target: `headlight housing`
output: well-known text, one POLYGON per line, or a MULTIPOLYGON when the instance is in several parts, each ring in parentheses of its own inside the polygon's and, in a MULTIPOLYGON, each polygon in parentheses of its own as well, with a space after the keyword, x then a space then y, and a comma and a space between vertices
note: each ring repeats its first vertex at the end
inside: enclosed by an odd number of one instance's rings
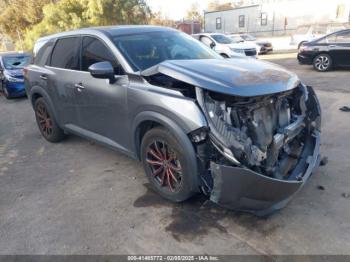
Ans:
POLYGON ((232 51, 236 53, 245 54, 245 53, 244 49, 241 49, 231 48, 231 52, 232 51))
POLYGON ((13 76, 6 72, 4 72, 4 75, 7 81, 12 82, 23 82, 23 79, 17 78, 13 76))
POLYGON ((310 51, 314 48, 313 47, 302 45, 301 45, 299 49, 299 53, 305 51, 310 51))

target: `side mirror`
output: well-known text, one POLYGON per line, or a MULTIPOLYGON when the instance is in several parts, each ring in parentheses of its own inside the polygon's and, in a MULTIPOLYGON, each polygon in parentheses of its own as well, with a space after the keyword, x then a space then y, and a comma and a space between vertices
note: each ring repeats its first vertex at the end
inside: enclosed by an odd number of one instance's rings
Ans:
POLYGON ((107 61, 103 62, 99 62, 91 65, 88 69, 88 70, 93 77, 95 78, 104 79, 109 79, 112 83, 116 80, 115 79, 114 69, 111 63, 107 61))
POLYGON ((216 45, 216 43, 215 42, 211 42, 210 44, 210 48, 213 49, 216 45))

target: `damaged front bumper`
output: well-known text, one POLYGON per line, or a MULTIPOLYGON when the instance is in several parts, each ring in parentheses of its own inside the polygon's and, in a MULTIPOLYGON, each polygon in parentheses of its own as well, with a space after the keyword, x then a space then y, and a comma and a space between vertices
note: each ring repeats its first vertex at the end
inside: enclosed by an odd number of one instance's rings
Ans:
POLYGON ((284 207, 296 192, 300 190, 319 164, 321 113, 319 102, 313 89, 308 86, 300 85, 292 91, 284 94, 279 94, 275 97, 259 98, 244 104, 239 100, 231 102, 228 98, 222 96, 206 94, 202 92, 197 93, 199 103, 208 120, 209 130, 209 141, 224 159, 219 156, 214 157, 210 159, 209 171, 211 180, 210 199, 221 206, 230 209, 254 213, 259 216, 264 216, 284 207))
POLYGON ((213 181, 213 187, 210 198, 214 202, 223 207, 230 209, 254 213, 255 215, 262 216, 270 214, 284 207, 298 190, 300 190, 307 180, 312 174, 315 169, 319 166, 320 158, 319 152, 320 142, 320 133, 316 133, 308 148, 304 150, 309 150, 314 147, 313 155, 305 159, 305 163, 299 163, 299 165, 307 164, 308 166, 304 174, 302 174, 295 180, 282 180, 268 177, 248 169, 240 167, 235 167, 222 165, 211 162, 210 168, 213 181))

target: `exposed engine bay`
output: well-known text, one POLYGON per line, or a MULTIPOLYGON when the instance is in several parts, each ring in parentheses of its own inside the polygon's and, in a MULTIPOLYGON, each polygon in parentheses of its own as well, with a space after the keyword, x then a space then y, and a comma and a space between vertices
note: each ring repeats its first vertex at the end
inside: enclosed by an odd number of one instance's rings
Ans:
POLYGON ((300 86, 298 88, 279 94, 260 97, 244 98, 229 97, 221 94, 210 92, 203 92, 202 105, 211 125, 211 138, 215 147, 221 152, 234 164, 247 167, 261 174, 271 177, 281 179, 288 179, 297 163, 303 149, 305 143, 305 139, 315 127, 320 126, 319 119, 312 119, 313 115, 307 109, 307 94, 306 87, 300 86))
MULTIPOLYGON (((210 130, 210 137, 216 149, 220 152, 234 165, 246 167, 256 172, 273 178, 282 179, 289 179, 302 153, 308 136, 312 135, 313 131, 319 129, 320 125, 320 118, 312 110, 308 110, 308 92, 306 87, 302 85, 292 90, 285 92, 266 96, 246 98, 242 97, 232 97, 217 93, 205 91, 199 93, 199 97, 200 103, 204 110, 209 122, 210 130)), ((298 179, 298 175, 292 176, 298 179)))

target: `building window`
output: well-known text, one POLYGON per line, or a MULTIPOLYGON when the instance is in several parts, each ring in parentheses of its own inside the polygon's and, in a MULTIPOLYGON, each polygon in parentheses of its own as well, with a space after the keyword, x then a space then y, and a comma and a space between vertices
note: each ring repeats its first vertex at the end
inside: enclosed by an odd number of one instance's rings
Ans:
POLYGON ((221 18, 216 18, 216 29, 221 29, 222 27, 221 18))
POLYGON ((266 26, 267 24, 267 13, 261 13, 261 26, 266 26))
POLYGON ((240 15, 239 18, 239 27, 245 27, 245 16, 244 15, 240 15))

